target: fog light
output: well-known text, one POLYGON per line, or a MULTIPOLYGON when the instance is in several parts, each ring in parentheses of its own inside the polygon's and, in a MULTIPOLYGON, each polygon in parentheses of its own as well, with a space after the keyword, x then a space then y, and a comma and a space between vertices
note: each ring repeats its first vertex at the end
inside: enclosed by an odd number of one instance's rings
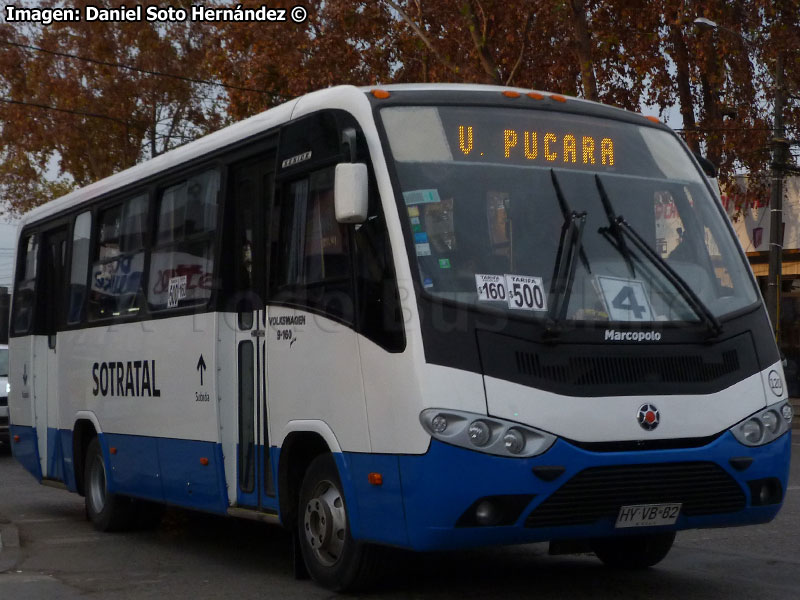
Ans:
POLYGON ((483 500, 475 507, 475 519, 478 525, 484 526, 493 525, 499 521, 500 514, 492 502, 488 500, 483 500))
POLYGON ((504 434, 504 444, 509 453, 514 454, 518 454, 524 450, 525 446, 525 439, 522 433, 518 429, 511 428, 504 434))
POLYGON ((446 417, 442 415, 436 415, 431 422, 431 427, 434 432, 438 433, 442 433, 446 430, 448 425, 446 417))
POLYGON ((793 416, 793 410, 790 404, 785 404, 781 409, 781 413, 784 419, 788 422, 792 420, 793 416))
POLYGON ((763 427, 760 421, 756 419, 748 419, 741 427, 741 431, 746 441, 752 444, 757 444, 762 439, 764 432, 763 427))
POLYGON ((776 433, 780 425, 779 417, 776 412, 772 411, 768 411, 761 416, 761 420, 766 429, 772 433, 776 433))
POLYGON ((491 435, 491 431, 487 423, 481 420, 476 420, 471 423, 468 432, 471 442, 478 447, 484 446, 489 442, 491 435))
POLYGON ((748 485, 751 493, 751 501, 754 506, 761 506, 779 504, 783 498, 783 492, 781 484, 779 480, 775 478, 767 478, 767 479, 748 481, 748 485))

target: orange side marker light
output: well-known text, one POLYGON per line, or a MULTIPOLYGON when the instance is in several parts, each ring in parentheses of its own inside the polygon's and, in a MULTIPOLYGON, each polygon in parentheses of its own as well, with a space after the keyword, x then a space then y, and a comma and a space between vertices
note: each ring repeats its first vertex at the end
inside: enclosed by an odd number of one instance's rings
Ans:
POLYGON ((109 451, 111 455, 116 455, 117 453, 117 448, 115 447, 111 447, 110 446, 109 451))
POLYGON ((203 466, 208 466, 209 464, 209 459, 204 457, 200 458, 200 464, 203 466))
POLYGON ((388 91, 381 89, 373 89, 371 92, 374 97, 380 99, 385 99, 390 97, 390 93, 388 91))
POLYGON ((383 482, 381 473, 373 472, 368 474, 368 480, 370 484, 377 486, 381 486, 383 482))

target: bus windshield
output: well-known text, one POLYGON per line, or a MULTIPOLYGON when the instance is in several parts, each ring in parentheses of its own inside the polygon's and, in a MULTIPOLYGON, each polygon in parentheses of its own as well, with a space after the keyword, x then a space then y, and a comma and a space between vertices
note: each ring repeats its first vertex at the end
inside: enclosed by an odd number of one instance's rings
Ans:
POLYGON ((657 128, 607 119, 549 111, 478 107, 386 107, 381 113, 400 187, 401 217, 408 220, 409 243, 423 290, 432 296, 461 303, 533 317, 582 321, 668 321, 693 322, 720 317, 753 304, 759 297, 725 218, 684 148, 670 133, 657 128), (631 243, 631 230, 641 243, 631 243))

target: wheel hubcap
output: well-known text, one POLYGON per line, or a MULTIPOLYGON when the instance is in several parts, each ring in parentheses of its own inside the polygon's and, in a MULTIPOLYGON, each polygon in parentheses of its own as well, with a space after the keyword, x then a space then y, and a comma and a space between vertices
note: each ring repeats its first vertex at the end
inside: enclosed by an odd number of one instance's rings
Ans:
POLYGON ((329 566, 335 564, 340 558, 344 544, 347 522, 346 513, 342 495, 336 486, 330 481, 322 481, 315 488, 311 499, 306 505, 304 512, 304 519, 303 526, 305 538, 315 557, 322 565, 329 566))
POLYGON ((94 509, 98 513, 102 512, 105 504, 106 488, 106 480, 104 466, 100 457, 96 457, 93 462, 90 476, 89 487, 89 492, 94 509))

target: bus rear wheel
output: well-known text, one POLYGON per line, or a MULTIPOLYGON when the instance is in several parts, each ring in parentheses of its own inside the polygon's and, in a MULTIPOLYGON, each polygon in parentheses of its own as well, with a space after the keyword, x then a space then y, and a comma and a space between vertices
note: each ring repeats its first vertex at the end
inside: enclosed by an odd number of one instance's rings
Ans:
POLYGON ((95 437, 90 443, 87 450, 84 475, 86 516, 98 531, 116 531, 130 527, 136 510, 131 499, 113 494, 108 492, 107 476, 106 469, 99 440, 95 437))
POLYGON ((675 532, 639 535, 623 537, 595 539, 591 543, 592 549, 599 559, 608 567, 634 570, 647 568, 655 565, 665 558, 672 546, 676 535, 675 532))
POLYGON ((351 591, 368 587, 378 573, 378 548, 358 542, 351 537, 347 508, 337 467, 331 454, 322 454, 314 459, 308 467, 300 489, 297 524, 297 538, 306 568, 313 579, 321 585, 334 591, 351 591))

